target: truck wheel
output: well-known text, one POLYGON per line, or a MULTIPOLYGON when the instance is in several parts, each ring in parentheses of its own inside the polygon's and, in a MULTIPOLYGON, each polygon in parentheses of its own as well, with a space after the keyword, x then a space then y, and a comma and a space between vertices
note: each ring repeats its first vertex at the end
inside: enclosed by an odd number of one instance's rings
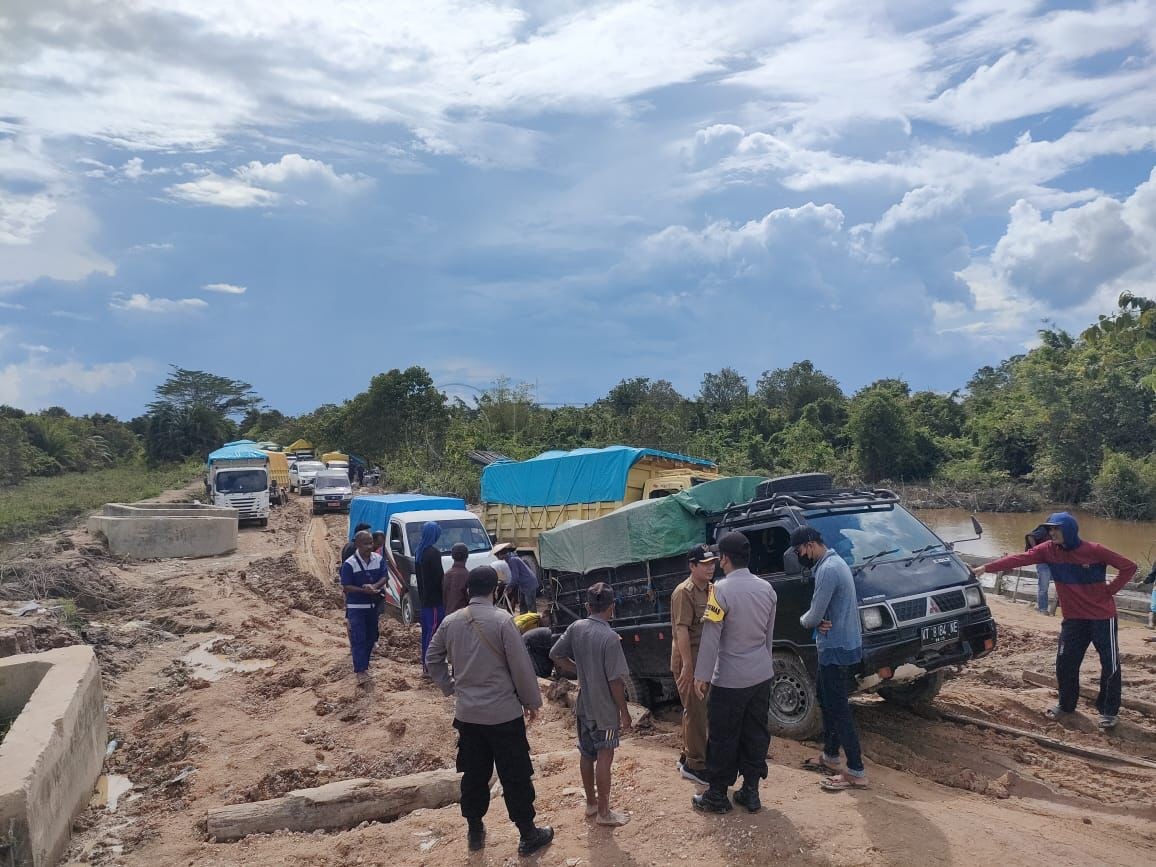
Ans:
POLYGON ((938 694, 945 680, 945 672, 941 670, 929 674, 912 682, 879 688, 878 693, 886 701, 904 707, 913 707, 931 703, 938 694))
POLYGON ((652 708, 654 704, 653 691, 649 681, 631 673, 626 683, 626 693, 628 701, 646 708, 652 708))
POLYGON ((400 613, 403 624, 408 625, 412 625, 418 621, 414 607, 411 593, 407 593, 402 597, 400 607, 400 613))
POLYGON ((259 526, 263 527, 267 527, 269 522, 269 518, 263 518, 259 520, 259 526))
POLYGON ((774 652, 773 656, 774 674, 771 684, 770 708, 768 717, 769 727, 772 734, 797 740, 806 740, 814 737, 822 731, 822 723, 815 682, 804 663, 795 654, 774 652))

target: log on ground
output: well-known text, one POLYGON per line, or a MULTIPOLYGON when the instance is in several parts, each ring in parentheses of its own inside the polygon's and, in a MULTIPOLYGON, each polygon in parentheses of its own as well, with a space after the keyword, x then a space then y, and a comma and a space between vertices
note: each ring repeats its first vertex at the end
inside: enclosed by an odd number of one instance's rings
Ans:
MULTIPOLYGON (((1022 672, 1023 681, 1032 685, 1058 689, 1058 683, 1054 676, 1026 670, 1022 672)), ((1121 698, 1121 706, 1138 711, 1152 717, 1156 718, 1156 703, 1125 696, 1121 698)), ((1098 690, 1081 685, 1078 692, 1082 698, 1093 700, 1098 696, 1098 690)))
POLYGON ((388 821, 422 808, 436 809, 460 801, 460 775, 454 770, 433 770, 385 780, 355 779, 336 782, 318 787, 293 791, 282 797, 265 801, 225 806, 209 810, 207 818, 207 834, 215 842, 233 842, 251 834, 268 833, 279 830, 304 831, 349 829, 365 821, 388 821))

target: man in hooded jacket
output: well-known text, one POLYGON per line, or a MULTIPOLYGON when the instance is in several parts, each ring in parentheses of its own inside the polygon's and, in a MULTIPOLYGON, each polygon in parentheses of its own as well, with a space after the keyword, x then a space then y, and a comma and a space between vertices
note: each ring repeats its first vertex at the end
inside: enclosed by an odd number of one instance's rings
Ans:
POLYGON ((1135 563, 1099 544, 1080 540, 1076 519, 1066 511, 1051 515, 1044 525, 1049 529, 1050 539, 1022 553, 1000 558, 973 570, 977 577, 985 573, 997 573, 1029 565, 1045 564, 1049 566, 1063 616, 1056 665, 1059 694, 1058 704, 1044 712, 1049 719, 1056 719, 1075 710, 1079 695, 1079 671, 1089 644, 1095 645, 1101 661, 1100 687, 1095 706, 1100 715, 1099 728, 1109 730, 1116 726, 1121 698, 1121 675, 1118 640, 1118 623, 1114 595, 1132 579, 1138 569, 1135 563), (1118 570, 1112 582, 1106 581, 1108 565, 1118 570))
POLYGON ((420 604, 421 646, 421 658, 423 673, 428 674, 426 659, 430 641, 444 618, 443 588, 444 570, 441 551, 436 544, 441 534, 441 526, 432 520, 423 525, 421 537, 415 553, 415 570, 420 604))

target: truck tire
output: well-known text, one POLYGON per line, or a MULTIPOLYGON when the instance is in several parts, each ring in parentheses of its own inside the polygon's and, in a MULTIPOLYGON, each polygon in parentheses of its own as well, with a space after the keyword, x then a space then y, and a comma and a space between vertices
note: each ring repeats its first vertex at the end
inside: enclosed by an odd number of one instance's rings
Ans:
POLYGON ((631 673, 625 684, 628 701, 649 709, 654 707, 654 691, 649 680, 631 673))
POLYGON ((269 522, 269 518, 260 518, 258 524, 262 527, 267 527, 269 522))
POLYGON ((905 707, 912 707, 930 704, 938 694, 945 680, 945 672, 941 670, 929 674, 917 680, 902 684, 878 688, 878 693, 886 702, 905 707))
POLYGON ((400 615, 402 623, 406 625, 412 625, 418 622, 418 618, 413 603, 413 595, 411 591, 410 593, 403 594, 400 605, 400 615))
POLYGON ((815 737, 822 731, 822 721, 815 682, 806 666, 797 655, 787 652, 775 652, 773 656, 774 674, 771 684, 770 707, 768 717, 771 734, 796 740, 807 740, 815 737))

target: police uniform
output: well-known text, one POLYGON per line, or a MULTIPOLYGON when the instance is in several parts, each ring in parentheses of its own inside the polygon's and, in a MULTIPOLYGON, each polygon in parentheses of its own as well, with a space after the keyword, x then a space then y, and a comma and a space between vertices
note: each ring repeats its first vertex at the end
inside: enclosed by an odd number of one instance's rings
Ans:
MULTIPOLYGON (((345 599, 345 605, 354 671, 360 673, 368 670, 371 652, 379 636, 378 620, 379 616, 378 600, 373 596, 362 593, 348 593, 345 599)), ((362 586, 379 582, 385 573, 386 567, 381 555, 374 552, 364 561, 356 551, 341 565, 340 578, 342 586, 362 586)))
POLYGON ((726 793, 741 773, 745 788, 757 791, 758 781, 768 775, 766 756, 770 742, 768 717, 773 670, 772 653, 774 621, 778 595, 768 582, 744 568, 734 570, 713 585, 708 599, 695 675, 695 680, 711 682, 707 701, 708 737, 706 756, 706 775, 711 787, 702 799, 717 804, 727 800, 726 793))
MULTIPOLYGON (((696 664, 705 614, 711 587, 699 588, 689 576, 673 590, 670 602, 672 627, 684 626, 688 629, 691 654, 690 660, 681 660, 681 665, 693 671, 696 664)), ((707 735, 707 708, 705 699, 700 698, 692 686, 686 695, 680 695, 683 705, 682 723, 683 753, 681 761, 697 776, 702 777, 705 771, 707 735)), ((678 644, 676 639, 672 644, 672 672, 679 653, 678 644)))

